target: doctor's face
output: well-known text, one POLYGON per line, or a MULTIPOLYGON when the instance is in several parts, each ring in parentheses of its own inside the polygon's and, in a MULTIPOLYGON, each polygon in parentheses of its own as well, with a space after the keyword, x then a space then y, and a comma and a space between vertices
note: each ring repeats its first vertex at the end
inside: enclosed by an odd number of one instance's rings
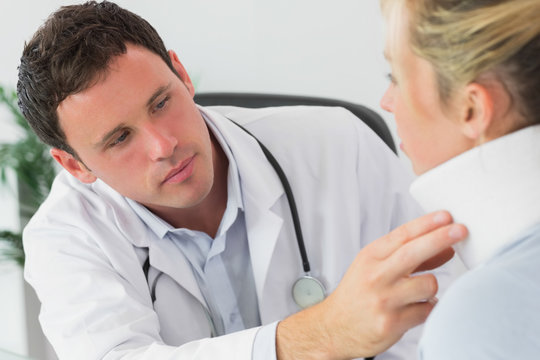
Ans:
POLYGON ((71 147, 75 150, 81 161, 55 148, 52 152, 54 157, 71 173, 83 182, 90 183, 99 178, 120 193, 158 212, 171 208, 185 208, 195 206, 205 198, 213 185, 213 147, 207 127, 193 100, 193 87, 185 71, 174 53, 170 53, 174 65, 184 82, 174 74, 159 56, 141 47, 128 45, 126 54, 114 58, 105 74, 97 79, 96 83, 87 89, 66 98, 59 106, 57 110, 61 126, 71 147))
POLYGON ((387 34, 385 48, 385 55, 391 67, 391 82, 381 101, 381 107, 394 114, 398 132, 401 142, 400 147, 411 160, 415 173, 421 174, 468 149, 474 146, 470 139, 464 136, 455 119, 458 110, 451 101, 443 106, 439 97, 436 75, 432 65, 426 60, 414 54, 409 43, 409 35, 407 10, 399 8, 404 5, 392 5, 393 7, 387 15, 387 34))

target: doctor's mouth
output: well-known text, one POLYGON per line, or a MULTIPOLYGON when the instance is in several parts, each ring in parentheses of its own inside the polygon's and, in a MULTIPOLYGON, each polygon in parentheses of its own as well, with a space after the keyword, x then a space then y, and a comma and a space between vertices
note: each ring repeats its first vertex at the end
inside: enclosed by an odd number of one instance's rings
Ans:
POLYGON ((194 160, 196 156, 195 154, 189 158, 183 161, 177 166, 170 171, 165 178, 162 183, 162 185, 167 183, 172 184, 176 183, 180 183, 184 181, 192 175, 194 168, 194 160))

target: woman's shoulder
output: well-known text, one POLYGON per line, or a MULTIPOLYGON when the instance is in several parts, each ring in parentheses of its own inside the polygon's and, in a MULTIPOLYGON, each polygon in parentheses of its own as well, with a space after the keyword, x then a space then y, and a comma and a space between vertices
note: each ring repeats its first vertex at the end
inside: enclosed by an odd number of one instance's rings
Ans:
POLYGON ((540 271, 540 262, 535 254, 540 254, 540 232, 536 231, 516 242, 514 246, 499 254, 483 265, 466 273, 455 282, 448 290, 433 311, 426 323, 420 346, 420 358, 441 360, 462 358, 493 359, 495 355, 513 357, 518 353, 520 358, 529 358, 540 351, 540 338, 530 334, 538 334, 540 330, 540 281, 538 275, 540 271))

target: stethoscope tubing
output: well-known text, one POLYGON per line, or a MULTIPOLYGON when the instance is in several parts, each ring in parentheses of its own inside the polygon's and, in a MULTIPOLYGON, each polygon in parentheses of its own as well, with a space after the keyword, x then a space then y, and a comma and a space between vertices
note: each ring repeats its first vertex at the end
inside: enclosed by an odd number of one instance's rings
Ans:
POLYGON ((283 186, 287 199, 289 203, 289 207, 294 226, 298 246, 303 267, 304 273, 309 274, 310 270, 310 265, 305 245, 297 208, 293 193, 288 179, 280 165, 271 152, 267 149, 265 145, 258 140, 254 135, 242 126, 231 120, 235 124, 257 141, 265 156, 276 172, 283 186))

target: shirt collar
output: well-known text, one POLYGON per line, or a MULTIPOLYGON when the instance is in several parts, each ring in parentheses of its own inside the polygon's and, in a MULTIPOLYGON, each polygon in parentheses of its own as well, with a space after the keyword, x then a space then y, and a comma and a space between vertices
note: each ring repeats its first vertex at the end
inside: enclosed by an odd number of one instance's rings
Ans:
POLYGON ((484 262, 494 255, 500 248, 518 239, 517 235, 540 222, 540 162, 540 125, 528 127, 491 141, 466 152, 419 176, 412 184, 410 190, 413 196, 425 210, 430 212, 441 209, 449 210, 455 221, 466 225, 469 231, 469 237, 464 241, 456 245, 456 251, 467 267, 472 268, 484 262))
MULTIPOLYGON (((226 209, 218 230, 216 237, 221 235, 227 231, 234 222, 237 216, 239 210, 244 208, 240 183, 240 178, 236 161, 225 139, 219 130, 214 124, 209 114, 200 112, 208 127, 215 137, 222 148, 229 162, 228 169, 227 184, 228 196, 226 209)), ((136 201, 126 198, 127 202, 133 210, 150 229, 160 238, 165 237, 168 232, 178 230, 136 201)), ((193 233, 191 229, 181 229, 186 232, 193 233)))

